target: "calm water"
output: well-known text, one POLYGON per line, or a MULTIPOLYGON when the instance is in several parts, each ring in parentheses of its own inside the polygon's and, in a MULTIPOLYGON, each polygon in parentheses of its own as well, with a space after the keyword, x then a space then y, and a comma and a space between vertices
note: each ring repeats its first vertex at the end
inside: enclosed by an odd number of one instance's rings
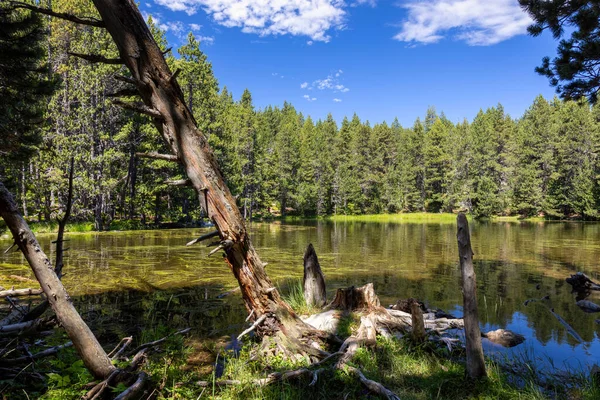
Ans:
MULTIPOLYGON (((582 369, 600 362, 600 325, 595 322, 600 314, 586 314, 575 305, 575 297, 564 278, 581 270, 600 281, 600 224, 582 223, 547 223, 473 223, 471 229, 478 288, 479 313, 483 331, 504 328, 523 334, 527 339, 523 345, 507 350, 484 341, 487 352, 532 360, 544 368, 582 369), (550 313, 551 307, 571 325, 584 340, 579 344, 550 313), (547 296, 551 299, 524 305, 525 300, 547 296)), ((217 255, 207 259, 208 250, 205 246, 185 247, 185 242, 209 230, 205 229, 122 232, 69 235, 64 281, 67 288, 83 309, 101 319, 105 308, 127 308, 139 317, 152 315, 147 308, 157 308, 157 299, 162 302, 161 312, 168 314, 175 303, 186 307, 185 322, 197 327, 200 334, 236 332, 245 315, 237 294, 231 300, 215 302, 216 295, 237 286, 233 276, 217 255), (155 301, 140 300, 139 293, 152 293, 155 301)), ((310 242, 315 245, 327 282, 329 298, 337 288, 373 282, 383 304, 393 304, 397 298, 417 297, 428 304, 461 315, 461 300, 455 224, 409 223, 311 222, 293 224, 253 224, 251 228, 254 243, 267 267, 268 275, 285 290, 286 283, 302 276, 302 257, 305 246, 310 242)), ((1 285, 27 286, 12 279, 10 275, 33 277, 19 252, 0 255, 1 285)), ((39 240, 48 254, 53 254, 52 235, 40 235, 39 240)), ((9 247, 12 241, 0 238, 0 250, 9 247)), ((134 316, 118 319, 124 324, 135 324, 134 316)), ((600 292, 588 299, 600 304, 600 292)))

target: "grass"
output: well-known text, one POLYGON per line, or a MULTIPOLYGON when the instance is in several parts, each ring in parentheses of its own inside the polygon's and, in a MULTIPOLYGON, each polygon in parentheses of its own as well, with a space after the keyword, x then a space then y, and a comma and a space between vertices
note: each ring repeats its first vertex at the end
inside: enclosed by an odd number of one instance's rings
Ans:
POLYGON ((368 222, 391 223, 420 223, 424 222, 443 223, 456 223, 456 214, 448 213, 410 213, 388 214, 356 215, 336 215, 325 218, 332 221, 354 222, 368 222))
MULTIPOLYGON (((324 365, 316 385, 309 387, 310 377, 288 382, 279 382, 262 388, 252 383, 273 373, 309 367, 307 359, 288 360, 278 356, 263 357, 257 356, 258 342, 246 342, 238 355, 227 349, 226 343, 203 339, 172 336, 161 347, 161 351, 151 355, 143 368, 150 376, 152 387, 159 391, 158 399, 220 399, 224 400, 243 399, 356 399, 375 398, 352 376, 345 370, 335 370, 332 364, 324 365), (242 383, 231 386, 219 387, 215 382, 234 378, 242 383), (199 387, 198 380, 209 382, 207 387, 199 387), (202 359, 202 365, 193 360, 202 359)), ((430 343, 416 345, 407 338, 389 340, 378 336, 377 345, 371 348, 360 348, 349 364, 362 370, 367 378, 380 382, 405 400, 443 399, 517 399, 530 400, 564 398, 585 400, 599 398, 600 387, 585 376, 573 376, 571 382, 563 376, 542 384, 534 370, 526 365, 519 365, 525 360, 518 360, 511 367, 518 371, 529 369, 531 373, 507 373, 500 363, 488 360, 487 364, 488 378, 477 382, 466 379, 463 363, 464 350, 457 347, 450 352, 447 348, 430 343)), ((63 350, 56 358, 47 358, 36 363, 35 370, 43 375, 46 380, 21 384, 0 379, 0 394, 12 399, 73 400, 81 398, 86 390, 85 385, 92 380, 73 348, 63 350)), ((140 331, 136 344, 157 339, 175 331, 162 325, 140 331)), ((358 325, 355 317, 349 316, 339 331, 342 337, 350 334, 358 325)), ((62 332, 48 344, 64 343, 66 338, 62 332)), ((121 385, 111 389, 114 396, 126 388, 121 385)), ((30 364, 27 370, 34 371, 30 364)))
POLYGON ((289 280, 280 285, 279 292, 282 293, 289 293, 283 296, 284 300, 300 315, 310 315, 315 313, 320 310, 316 307, 307 305, 303 293, 303 283, 301 278, 296 280, 289 280))

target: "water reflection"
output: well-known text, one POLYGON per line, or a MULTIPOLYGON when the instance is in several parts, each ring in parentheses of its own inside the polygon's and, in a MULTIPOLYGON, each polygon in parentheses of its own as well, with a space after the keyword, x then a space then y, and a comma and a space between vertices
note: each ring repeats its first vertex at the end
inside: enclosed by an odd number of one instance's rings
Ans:
MULTIPOLYGON (((480 318, 484 331, 500 328, 510 329, 527 337, 526 343, 510 350, 497 347, 484 340, 488 352, 539 359, 538 365, 577 368, 600 362, 600 326, 594 322, 598 315, 584 313, 575 304, 575 295, 563 279, 575 271, 583 271, 593 279, 599 279, 600 224, 586 223, 473 223, 472 240, 477 277, 480 318), (579 344, 551 314, 551 307, 571 325, 585 341, 579 344), (549 296, 549 300, 537 301, 524 305, 525 300, 549 296)), ((310 242, 314 244, 327 280, 329 298, 337 288, 373 282, 383 304, 392 304, 397 298, 417 297, 430 305, 460 314, 461 295, 455 224, 331 222, 310 221, 291 224, 276 223, 251 225, 251 235, 271 278, 280 284, 302 276, 302 257, 305 246, 310 242)), ((185 243, 195 236, 207 233, 206 229, 126 232, 69 235, 65 284, 74 297, 86 304, 95 301, 90 295, 104 293, 176 293, 180 297, 192 292, 202 298, 202 288, 210 288, 210 297, 236 286, 234 278, 219 257, 207 258, 208 249, 203 246, 185 247, 185 243)), ((24 283, 10 281, 9 275, 32 277, 20 253, 10 253, 0 258, 3 285, 24 283)), ((40 241, 45 250, 52 255, 51 235, 42 235, 40 241)), ((232 318, 227 321, 232 324, 244 315, 238 301, 232 318)), ((9 247, 11 240, 0 240, 0 248, 9 247)), ((600 293, 595 293, 589 300, 600 303, 600 293)), ((204 300, 198 298, 195 304, 203 304, 204 300)), ((200 323, 198 318, 188 322, 200 323)))

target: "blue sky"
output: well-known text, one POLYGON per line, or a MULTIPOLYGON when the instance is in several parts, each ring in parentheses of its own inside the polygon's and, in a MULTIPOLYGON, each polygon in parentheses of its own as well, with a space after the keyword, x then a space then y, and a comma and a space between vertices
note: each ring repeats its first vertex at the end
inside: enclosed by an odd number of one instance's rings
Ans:
POLYGON ((356 112, 362 120, 368 120, 373 124, 398 118, 402 126, 410 126, 432 106, 455 122, 473 118, 479 110, 501 103, 512 118, 520 117, 539 93, 550 98, 555 95, 547 80, 534 72, 534 67, 540 64, 543 56, 554 56, 557 44, 548 33, 534 39, 525 33, 531 20, 520 9, 516 0, 240 0, 147 0, 139 5, 144 15, 151 14, 166 31, 170 45, 176 48, 185 42, 187 33, 191 31, 201 40, 201 48, 207 55, 221 86, 226 85, 238 99, 245 87, 251 90, 256 108, 290 102, 300 111, 314 119, 325 118, 330 111, 337 121, 356 112))

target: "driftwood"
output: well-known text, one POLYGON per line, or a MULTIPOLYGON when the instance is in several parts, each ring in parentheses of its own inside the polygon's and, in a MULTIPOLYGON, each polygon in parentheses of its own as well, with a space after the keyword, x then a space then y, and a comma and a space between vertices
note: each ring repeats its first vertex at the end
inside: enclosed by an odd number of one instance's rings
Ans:
POLYGON ((38 289, 31 288, 19 289, 13 289, 15 288, 7 290, 0 291, 0 298, 12 297, 23 296, 27 296, 38 295, 44 292, 43 291, 43 290, 38 288, 38 289))
POLYGON ((312 244, 309 244, 304 255, 304 268, 303 283, 304 297, 307 305, 310 306, 322 307, 326 301, 326 289, 325 280, 314 248, 312 244))
POLYGON ((462 284, 464 311, 465 334, 466 344, 467 374, 470 378, 475 379, 481 378, 486 376, 485 364, 481 340, 481 334, 479 326, 476 291, 476 278, 472 258, 473 254, 471 246, 470 236, 467 218, 463 213, 459 213, 457 220, 458 233, 457 231, 458 246, 460 261, 462 284))

